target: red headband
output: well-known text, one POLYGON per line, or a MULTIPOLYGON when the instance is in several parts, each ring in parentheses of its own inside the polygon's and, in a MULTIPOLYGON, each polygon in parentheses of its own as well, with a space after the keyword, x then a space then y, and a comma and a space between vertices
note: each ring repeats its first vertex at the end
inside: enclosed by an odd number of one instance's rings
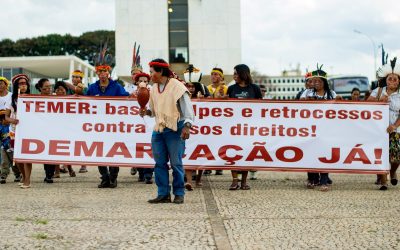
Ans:
POLYGON ((99 71, 103 70, 105 71, 109 71, 107 72, 111 71, 111 66, 107 65, 100 65, 95 67, 96 72, 99 71))
POLYGON ((149 75, 145 73, 137 73, 139 74, 135 74, 133 77, 133 79, 135 82, 139 79, 138 78, 142 77, 146 77, 149 81, 150 79, 150 75, 149 75))
POLYGON ((16 75, 12 78, 12 82, 13 84, 20 79, 25 79, 28 83, 30 82, 29 77, 25 74, 19 74, 17 75, 16 75))
POLYGON ((154 62, 150 62, 149 65, 151 67, 158 67, 165 68, 169 68, 170 65, 168 63, 154 62))

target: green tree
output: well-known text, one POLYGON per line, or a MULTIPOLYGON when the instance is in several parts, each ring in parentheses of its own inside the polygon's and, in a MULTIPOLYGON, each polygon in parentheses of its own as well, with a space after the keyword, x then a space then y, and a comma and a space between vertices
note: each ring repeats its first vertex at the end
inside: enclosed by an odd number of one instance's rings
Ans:
POLYGON ((14 42, 10 39, 4 39, 0 41, 0 57, 25 56, 39 56, 62 55, 75 55, 84 60, 88 60, 90 64, 94 64, 93 60, 96 53, 98 53, 100 49, 100 45, 105 43, 107 41, 109 50, 108 51, 111 55, 115 55, 115 31, 100 30, 96 31, 86 32, 79 36, 73 36, 69 34, 62 35, 58 34, 49 34, 45 36, 40 36, 32 38, 28 38, 20 39, 14 42))

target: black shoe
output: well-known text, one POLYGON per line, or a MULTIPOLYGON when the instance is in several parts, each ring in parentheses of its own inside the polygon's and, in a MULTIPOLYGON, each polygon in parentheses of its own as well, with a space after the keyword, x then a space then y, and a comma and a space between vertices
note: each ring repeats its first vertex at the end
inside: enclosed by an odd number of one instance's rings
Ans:
POLYGON ((6 178, 2 177, 0 179, 0 184, 6 184, 6 178))
POLYGON ((46 183, 50 183, 48 184, 53 183, 54 183, 53 179, 51 178, 46 178, 48 177, 44 178, 44 182, 46 183))
POLYGON ((139 182, 144 182, 145 181, 144 177, 139 176, 138 181, 139 182))
POLYGON ((110 187, 110 181, 108 180, 102 180, 100 184, 99 183, 98 188, 106 188, 110 187))
POLYGON ((223 175, 223 170, 216 170, 215 175, 223 175))
POLYGON ((138 172, 137 168, 131 168, 130 173, 132 175, 136 175, 137 171, 138 172))
POLYGON ((395 179, 391 179, 391 181, 390 181, 393 186, 396 186, 398 184, 398 180, 394 178, 395 179))
POLYGON ((333 182, 329 177, 327 183, 328 185, 332 185, 333 183, 333 182))
POLYGON ((116 188, 117 186, 117 179, 113 180, 110 180, 110 182, 109 187, 112 188, 116 188))
POLYGON ((388 187, 384 185, 383 185, 378 189, 384 191, 388 189, 388 187))
POLYGON ((154 182, 150 179, 146 179, 145 182, 145 184, 151 184, 154 182))
POLYGON ((203 174, 204 175, 206 176, 210 175, 212 171, 210 170, 205 170, 203 174))
POLYGON ((22 178, 22 175, 19 175, 15 176, 14 182, 20 182, 22 178))
POLYGON ((173 203, 178 204, 183 204, 184 202, 184 196, 179 195, 175 195, 173 202, 173 203))
POLYGON ((158 197, 154 199, 148 200, 148 202, 153 204, 164 203, 171 203, 171 199, 170 195, 166 196, 158 196, 158 197))

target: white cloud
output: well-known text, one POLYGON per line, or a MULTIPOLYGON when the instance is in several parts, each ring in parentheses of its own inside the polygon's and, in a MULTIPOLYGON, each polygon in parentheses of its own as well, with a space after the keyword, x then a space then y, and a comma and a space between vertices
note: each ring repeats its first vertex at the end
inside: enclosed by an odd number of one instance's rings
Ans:
POLYGON ((31 37, 53 33, 79 35, 86 31, 90 31, 102 29, 111 30, 115 29, 115 5, 114 0, 75 0, 63 1, 41 0, 21 0, 17 1, 13 0, 1 0, 2 11, 2 22, 0 22, 0 31, 1 29, 0 39, 9 38, 16 40, 22 38, 31 37))
MULTIPOLYGON (((377 46, 382 42, 388 51, 398 49, 400 33, 399 12, 400 2, 395 0, 378 1, 370 0, 355 0, 351 1, 339 0, 332 1, 324 0, 314 0, 298 1, 294 0, 278 1, 271 0, 267 1, 259 0, 246 1, 242 0, 242 29, 243 39, 242 43, 243 61, 259 71, 272 75, 276 75, 290 64, 295 65, 300 62, 303 70, 307 67, 315 68, 317 63, 323 63, 326 70, 334 74, 361 74, 373 77, 374 62, 372 45, 367 37, 353 32, 355 28, 369 35, 375 41, 377 46)), ((378 53, 377 61, 379 67, 380 61, 378 53)), ((396 53, 391 53, 392 57, 396 53)))

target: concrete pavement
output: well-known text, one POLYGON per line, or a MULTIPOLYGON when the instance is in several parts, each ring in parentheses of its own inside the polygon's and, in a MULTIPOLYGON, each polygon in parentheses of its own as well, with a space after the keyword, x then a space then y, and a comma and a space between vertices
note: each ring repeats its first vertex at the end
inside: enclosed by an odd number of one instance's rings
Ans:
POLYGON ((324 193, 317 190, 307 190, 304 184, 306 173, 258 172, 258 180, 250 181, 251 190, 228 191, 231 173, 225 170, 223 176, 211 176, 204 179, 204 187, 187 193, 184 205, 168 204, 148 204, 147 200, 156 196, 156 186, 137 183, 137 176, 130 176, 128 168, 121 168, 117 189, 98 189, 99 177, 97 168, 89 168, 89 173, 79 174, 74 179, 64 174, 52 184, 43 183, 44 173, 42 167, 35 165, 32 178, 32 188, 27 190, 19 189, 9 176, 7 184, 0 185, 1 206, 0 211, 1 225, 0 232, 1 238, 0 249, 400 249, 400 197, 399 188, 390 186, 387 192, 378 191, 374 184, 375 176, 369 175, 349 175, 339 174, 331 175, 334 183, 331 191, 324 193))

